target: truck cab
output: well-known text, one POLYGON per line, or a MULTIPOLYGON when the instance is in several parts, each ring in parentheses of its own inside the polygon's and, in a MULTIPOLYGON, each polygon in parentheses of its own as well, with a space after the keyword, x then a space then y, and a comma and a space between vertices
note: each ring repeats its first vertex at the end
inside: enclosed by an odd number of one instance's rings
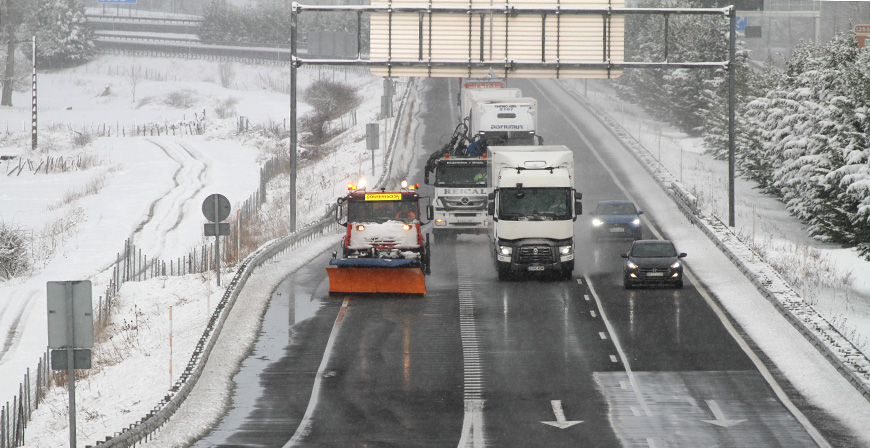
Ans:
POLYGON ((492 218, 490 237, 498 278, 503 280, 520 273, 553 272, 563 278, 571 278, 574 267, 574 221, 582 212, 582 195, 574 189, 573 172, 573 153, 566 146, 554 146, 508 147, 492 147, 492 164, 493 192, 489 195, 488 213, 492 218))

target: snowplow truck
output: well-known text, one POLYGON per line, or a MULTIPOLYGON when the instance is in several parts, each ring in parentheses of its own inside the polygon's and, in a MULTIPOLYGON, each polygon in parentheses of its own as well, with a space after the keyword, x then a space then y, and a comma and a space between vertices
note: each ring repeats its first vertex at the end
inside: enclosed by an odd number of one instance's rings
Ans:
MULTIPOLYGON (((415 186, 409 187, 404 180, 400 191, 366 191, 350 185, 348 195, 337 200, 336 217, 339 224, 346 227, 346 232, 341 242, 341 258, 335 251, 327 269, 330 294, 362 294, 385 293, 426 295, 425 276, 430 273, 430 246, 429 235, 424 236, 421 230, 420 209, 420 197, 415 186)), ((426 206, 427 220, 432 220, 432 206, 426 206)))

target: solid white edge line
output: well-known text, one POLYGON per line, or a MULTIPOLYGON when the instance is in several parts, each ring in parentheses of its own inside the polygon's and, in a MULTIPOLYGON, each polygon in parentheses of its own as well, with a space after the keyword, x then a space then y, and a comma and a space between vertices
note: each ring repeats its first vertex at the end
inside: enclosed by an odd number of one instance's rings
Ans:
POLYGON ((820 447, 827 448, 832 447, 829 443, 802 412, 794 404, 764 364, 734 327, 728 318, 704 287, 700 283, 691 271, 684 266, 684 276, 690 280, 720 320, 726 329, 753 363, 774 392, 780 401, 791 413, 805 429, 810 436, 820 447))
POLYGON ((312 393, 305 413, 293 436, 282 448, 288 448, 295 445, 303 437, 309 433, 311 425, 311 418, 318 402, 321 382, 322 377, 330 356, 339 329, 347 311, 350 298, 346 297, 343 302, 332 328, 324 353, 323 357, 317 372, 312 389, 312 393))
MULTIPOLYGON (((776 395, 820 447, 829 448, 829 443, 802 412, 797 408, 764 364, 751 349, 746 342, 733 326, 728 318, 715 302, 705 288, 684 264, 684 276, 690 280, 735 340, 747 355, 774 391, 776 395)), ((611 169, 605 162, 593 145, 573 122, 568 122, 592 152, 596 158, 608 172, 615 183, 631 201, 636 202, 611 169)), ((652 230, 658 239, 665 239, 653 223, 645 217, 643 219, 648 229, 652 230)), ((550 100, 552 105, 552 99, 536 84, 532 83, 539 93, 550 100)), ((610 327, 600 303, 598 305, 603 318, 610 332, 610 327)), ((587 282, 591 290, 593 286, 587 277, 587 282)), ((600 300, 593 291, 596 301, 600 300)))

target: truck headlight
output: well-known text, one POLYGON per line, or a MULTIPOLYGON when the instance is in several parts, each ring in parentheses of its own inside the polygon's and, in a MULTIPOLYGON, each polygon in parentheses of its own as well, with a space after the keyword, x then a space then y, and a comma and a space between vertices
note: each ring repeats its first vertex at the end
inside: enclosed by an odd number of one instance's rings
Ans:
POLYGON ((357 231, 363 231, 365 230, 365 226, 363 225, 358 225, 356 228, 357 231))
POLYGON ((592 225, 596 227, 600 226, 604 223, 600 219, 596 218, 592 220, 592 225))
POLYGON ((512 249, 514 249, 510 246, 499 246, 499 254, 502 255, 511 255, 512 253, 512 249))
POLYGON ((446 220, 439 218, 435 220, 435 225, 438 226, 446 226, 447 224, 446 220))
POLYGON ((573 246, 568 245, 570 246, 561 246, 559 247, 559 251, 560 255, 569 255, 573 253, 573 246))

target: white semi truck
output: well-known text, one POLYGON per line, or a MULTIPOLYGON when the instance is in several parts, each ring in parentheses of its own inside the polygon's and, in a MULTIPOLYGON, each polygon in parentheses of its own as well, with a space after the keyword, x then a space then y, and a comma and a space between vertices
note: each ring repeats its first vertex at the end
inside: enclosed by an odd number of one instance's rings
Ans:
POLYGON ((528 146, 491 147, 491 179, 493 191, 489 196, 488 213, 492 218, 489 232, 499 280, 504 280, 518 273, 552 272, 565 279, 571 278, 574 267, 575 248, 574 243, 574 221, 582 212, 582 194, 574 190, 574 163, 573 152, 564 145, 528 146))
POLYGON ((463 123, 456 127, 451 141, 430 156, 425 168, 424 183, 433 185, 435 191, 433 200, 434 214, 432 233, 436 242, 451 240, 459 233, 486 234, 488 222, 488 217, 486 213, 487 196, 489 192, 488 171, 488 160, 485 153, 471 155, 466 151, 467 137, 467 128, 463 123))

